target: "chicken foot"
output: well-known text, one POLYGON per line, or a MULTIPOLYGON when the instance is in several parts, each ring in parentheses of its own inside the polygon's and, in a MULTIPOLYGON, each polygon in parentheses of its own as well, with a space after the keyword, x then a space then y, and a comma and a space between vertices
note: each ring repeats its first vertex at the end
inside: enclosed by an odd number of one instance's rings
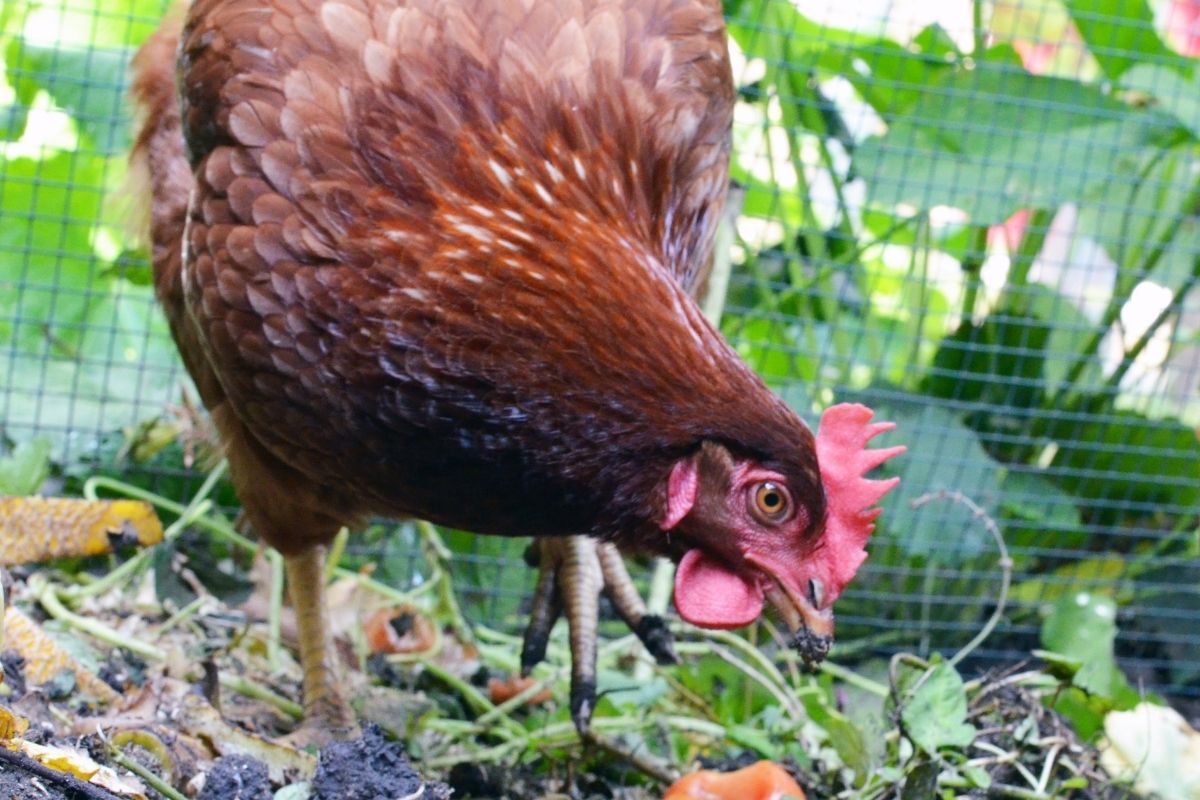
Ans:
POLYGON ((292 746, 324 745, 334 741, 352 738, 358 734, 356 721, 342 688, 337 669, 324 586, 325 547, 312 547, 284 557, 289 592, 295 612, 299 639, 299 650, 303 679, 303 704, 304 714, 302 726, 285 738, 292 746))
POLYGON ((649 613, 626 569, 620 553, 614 545, 584 536, 535 539, 526 557, 540 572, 521 655, 522 672, 526 674, 544 658, 551 630, 559 617, 565 615, 568 623, 572 665, 570 705, 573 720, 580 733, 587 732, 596 701, 596 670, 599 599, 602 592, 608 596, 618 614, 660 664, 678 663, 671 636, 661 617, 649 613))

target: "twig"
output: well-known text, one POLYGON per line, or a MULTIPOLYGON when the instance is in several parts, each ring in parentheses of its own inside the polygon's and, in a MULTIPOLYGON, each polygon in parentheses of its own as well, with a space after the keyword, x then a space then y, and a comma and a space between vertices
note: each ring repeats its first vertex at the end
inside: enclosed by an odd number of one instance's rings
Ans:
MULTIPOLYGON (((994 797, 1013 798, 1013 800, 1056 800, 1053 796, 1044 793, 1006 784, 993 783, 987 790, 987 797, 994 797)), ((964 788, 973 789, 977 787, 965 778, 955 775, 944 775, 939 777, 937 785, 949 788, 964 788)))
POLYGON ((156 629, 155 635, 160 638, 175 627, 196 614, 200 609, 204 605, 211 600, 211 596, 202 595, 198 596, 182 608, 175 612, 156 629))
POLYGON ((100 787, 80 779, 71 774, 50 768, 23 754, 0 747, 0 762, 9 764, 16 768, 32 774, 54 785, 64 787, 75 793, 74 796, 81 800, 121 800, 117 796, 100 787))
POLYGON ((993 537, 999 551, 998 565, 1002 568, 1002 577, 1000 591, 993 613, 978 634, 946 662, 951 666, 955 666, 976 649, 988 638, 1002 618, 1012 580, 1013 564, 999 527, 987 512, 971 499, 959 491, 941 490, 922 495, 911 502, 911 508, 916 509, 936 500, 947 500, 955 504, 966 506, 975 518, 981 520, 988 531, 993 537))
POLYGON ((1009 764, 1024 778, 1035 791, 1041 794, 1041 790, 1037 789, 1038 781, 1028 770, 1015 755, 986 741, 977 741, 972 744, 977 748, 992 753, 1000 757, 1015 756, 1005 762, 1009 764))
POLYGON ((1062 751, 1063 744, 1055 744, 1050 750, 1044 763, 1042 771, 1035 787, 1036 791, 1042 792, 1046 791, 1056 763, 1058 754, 1062 751))
POLYGON ((583 737, 586 742, 609 754, 626 761, 640 771, 663 784, 670 784, 679 778, 679 773, 660 760, 624 747, 609 738, 589 729, 583 737))

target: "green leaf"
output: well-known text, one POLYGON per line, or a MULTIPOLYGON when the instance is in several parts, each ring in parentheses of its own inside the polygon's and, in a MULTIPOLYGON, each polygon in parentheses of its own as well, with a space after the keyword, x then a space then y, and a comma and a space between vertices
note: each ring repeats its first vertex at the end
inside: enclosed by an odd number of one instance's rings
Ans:
POLYGON ((124 75, 133 51, 128 48, 109 49, 92 46, 80 49, 66 45, 42 46, 23 40, 13 40, 6 54, 10 78, 19 97, 28 104, 39 90, 45 90, 57 105, 69 112, 82 132, 90 139, 95 149, 106 154, 122 152, 129 146, 128 127, 122 113, 126 107, 124 75))
POLYGON ((933 503, 919 509, 911 508, 912 501, 929 492, 941 490, 958 490, 971 497, 995 518, 1004 470, 981 447, 977 434, 966 426, 959 417, 915 396, 911 403, 900 404, 894 401, 872 402, 879 418, 897 422, 897 432, 887 441, 909 446, 906 455, 887 464, 881 471, 885 475, 901 475, 901 483, 882 502, 888 531, 898 533, 894 542, 909 555, 927 556, 943 563, 957 563, 989 551, 994 547, 990 536, 966 506, 948 503, 933 503))
MULTIPOLYGON (((1049 328, 1049 335, 1043 345, 1044 354, 1043 365, 1044 385, 1042 390, 1046 393, 1056 392, 1067 376, 1075 355, 1084 349, 1089 340, 1094 324, 1067 295, 1040 284, 1026 284, 1020 291, 1030 318, 1043 321, 1049 328)), ((1092 359, 1074 383, 1075 388, 1089 385, 1100 380, 1102 372, 1096 359, 1092 359)))
POLYGON ((1031 471, 1009 470, 1002 483, 1003 501, 1003 524, 1006 544, 1016 553, 1025 548, 1053 547, 1066 550, 1080 547, 1086 542, 1087 536, 1075 498, 1063 492, 1051 481, 1031 471))
POLYGON ((1104 72, 1112 80, 1118 79, 1128 69, 1139 63, 1168 61, 1186 69, 1187 60, 1177 55, 1164 44, 1155 31, 1154 15, 1147 0, 1063 0, 1076 27, 1104 72))
POLYGON ((0 460, 0 495, 19 496, 36 494, 49 475, 51 444, 49 439, 41 437, 17 445, 10 454, 0 460))
MULTIPOLYGON (((1106 253, 1118 264, 1117 282, 1113 289, 1114 296, 1127 297, 1139 282, 1147 278, 1165 286, 1176 287, 1190 279, 1196 253, 1200 251, 1200 225, 1195 220, 1192 206, 1196 180, 1193 167, 1196 157, 1196 144, 1190 140, 1179 146, 1145 153, 1138 168, 1139 179, 1126 186, 1113 186, 1111 195, 1106 202, 1089 204, 1080 208, 1077 234, 1105 244, 1106 253), (1143 266, 1158 242, 1180 224, 1181 217, 1184 223, 1174 231, 1174 237, 1149 274, 1144 273, 1143 266)), ((1075 336, 1086 339, 1093 334, 1093 325, 1084 320, 1075 336)), ((1060 326, 1063 330, 1076 327, 1076 323, 1064 320, 1060 326)), ((1098 374, 1099 370, 1092 358, 1091 372, 1098 374)))
POLYGON ((1114 706, 1111 702, 1096 695, 1090 695, 1077 687, 1071 686, 1055 695, 1049 704, 1052 709, 1061 714, 1070 721, 1072 726, 1083 740, 1091 742, 1103 729, 1104 716, 1114 706))
POLYGON ((780 749, 767 734, 753 727, 746 725, 734 725, 726 728, 726 734, 729 740, 741 746, 754 751, 763 758, 775 760, 780 758, 780 749))
POLYGON ((1106 587, 1115 587, 1129 572, 1129 564, 1125 556, 1117 554, 1073 561, 1014 584, 1010 592, 1010 598, 1015 604, 1036 605, 1055 601, 1072 591, 1079 585, 1106 587))
POLYGON ((977 766, 965 765, 962 769, 963 776, 975 787, 980 789, 987 790, 991 785, 991 776, 982 768, 977 766))
POLYGON ((845 766, 854 771, 856 785, 860 785, 863 780, 870 775, 875 764, 876 759, 870 748, 871 742, 860 725, 830 705, 829 698, 819 693, 805 693, 800 697, 807 713, 813 722, 825 730, 829 743, 834 749, 845 766))
POLYGON ((933 665, 926 673, 910 668, 901 671, 897 695, 902 698, 901 717, 906 733, 915 746, 933 756, 942 747, 965 748, 975 740, 976 729, 967 722, 967 700, 963 681, 953 666, 943 662, 933 665))
POLYGON ((1082 662, 1059 653, 1047 650, 1035 649, 1030 653, 1035 657, 1041 659, 1047 672, 1054 677, 1062 681, 1071 682, 1082 666, 1082 662))
POLYGON ((756 317, 727 318, 724 332, 742 359, 768 382, 811 380, 815 375, 816 369, 813 359, 805 354, 813 351, 806 346, 806 337, 812 335, 811 326, 807 332, 799 325, 782 321, 776 318, 756 317))
MULTIPOLYGON (((1034 308, 1028 292, 1020 292, 1003 308, 996 310, 977 326, 965 324, 943 340, 935 356, 927 377, 922 383, 923 390, 934 396, 987 404, 984 417, 1019 416, 1042 401, 1043 374, 1047 348, 1056 328, 1034 308)), ((1012 425, 1022 424, 1019 420, 1013 420, 1012 425)), ((994 420, 989 427, 996 427, 994 420)))
POLYGON ((912 47, 906 47, 886 39, 844 49, 832 48, 821 56, 819 63, 827 70, 849 80, 864 100, 874 108, 886 121, 904 113, 921 100, 928 87, 953 68, 953 61, 960 57, 952 40, 944 41, 945 31, 938 26, 931 26, 937 29, 936 33, 926 29, 928 36, 922 40, 931 50, 924 50, 915 39, 912 47), (858 62, 865 66, 863 71, 848 69, 847 65, 858 62))
POLYGON ((875 38, 812 21, 790 3, 782 3, 775 0, 748 0, 741 3, 727 21, 727 28, 730 35, 747 56, 763 58, 772 64, 785 67, 790 71, 803 71, 803 66, 813 64, 821 52, 832 47, 849 47, 869 44, 875 38))
POLYGON ((1090 418, 1081 422, 1073 418, 1054 431, 1059 447, 1052 464, 1061 486, 1077 496, 1088 500, 1092 513, 1101 519, 1111 521, 1135 506, 1169 514, 1191 513, 1200 503, 1200 443, 1193 428, 1176 420, 1150 418, 1132 411, 1113 411, 1102 418, 1090 418))
POLYGON ((1124 74, 1120 81, 1122 88, 1144 92, 1156 100, 1160 108, 1170 114, 1189 130, 1194 138, 1200 138, 1200 76, 1182 74, 1177 70, 1155 64, 1142 63, 1135 66, 1124 74))
POLYGON ((870 750, 865 736, 862 730, 847 718, 839 713, 832 713, 828 719, 823 723, 829 738, 829 742, 834 748, 845 765, 855 772, 855 784, 860 785, 871 774, 872 762, 870 750))
POLYGON ((1116 664, 1114 646, 1117 631, 1115 602, 1110 598, 1082 591, 1063 596, 1042 625, 1041 640, 1046 648, 1076 661, 1081 665, 1072 678, 1072 684, 1088 692, 1122 705, 1131 698, 1136 703, 1137 697, 1116 664))
POLYGON ((669 687, 664 679, 659 677, 643 682, 633 681, 628 673, 613 670, 601 669, 598 673, 597 692, 607 696, 618 706, 646 709, 668 693, 669 687))
POLYGON ((40 0, 28 3, 32 7, 25 17, 24 32, 26 38, 36 39, 39 43, 72 45, 82 47, 118 47, 136 45, 156 29, 168 4, 161 0, 40 0))
POLYGON ((937 781, 940 770, 939 765, 932 763, 924 762, 918 764, 908 773, 900 796, 902 800, 928 800, 937 796, 937 781))
POLYGON ((997 224, 1022 207, 1055 207, 1064 202, 1103 199, 1113 186, 1135 181, 1144 151, 1154 149, 1180 130, 1177 122, 1156 112, 1130 108, 1091 86, 1074 81, 987 68, 959 72, 929 85, 907 114, 892 125, 885 136, 864 141, 855 156, 855 171, 867 180, 872 201, 886 207, 905 204, 921 209, 947 205, 968 210, 977 224, 997 224))

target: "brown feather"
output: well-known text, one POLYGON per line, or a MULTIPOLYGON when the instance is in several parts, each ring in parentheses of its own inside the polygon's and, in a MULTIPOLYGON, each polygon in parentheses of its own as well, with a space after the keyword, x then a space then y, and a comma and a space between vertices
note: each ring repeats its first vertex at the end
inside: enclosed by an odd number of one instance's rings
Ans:
POLYGON ((155 256, 160 293, 190 372, 207 390, 243 501, 263 536, 286 551, 332 536, 338 525, 367 512, 414 515, 484 533, 635 535, 653 527, 670 463, 709 440, 778 467, 820 515, 823 505, 811 433, 734 354, 688 296, 708 258, 727 183, 732 92, 720 5, 716 0, 340 0, 196 0, 186 19, 180 52, 181 116, 165 101, 164 34, 143 52, 136 92, 166 123, 145 128, 139 141, 163 142, 174 158, 164 175, 181 174, 180 124, 195 182, 184 233, 180 221, 180 179, 159 187, 172 198, 154 221, 156 247, 186 240, 186 260, 155 256))

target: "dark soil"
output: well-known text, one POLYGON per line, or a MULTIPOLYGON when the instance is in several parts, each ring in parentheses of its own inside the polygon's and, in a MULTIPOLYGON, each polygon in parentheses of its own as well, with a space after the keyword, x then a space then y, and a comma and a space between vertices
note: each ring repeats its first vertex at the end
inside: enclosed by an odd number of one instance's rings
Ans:
POLYGON ((273 793, 266 765, 255 759, 238 755, 220 757, 206 777, 203 789, 196 800, 271 800, 273 793))
POLYGON ((387 740, 376 725, 364 726, 363 736, 355 741, 331 744, 322 750, 317 771, 312 782, 312 795, 315 800, 403 800, 410 797, 414 800, 438 800, 450 797, 448 788, 441 784, 426 784, 424 794, 419 793, 424 782, 411 765, 401 745, 387 740))

